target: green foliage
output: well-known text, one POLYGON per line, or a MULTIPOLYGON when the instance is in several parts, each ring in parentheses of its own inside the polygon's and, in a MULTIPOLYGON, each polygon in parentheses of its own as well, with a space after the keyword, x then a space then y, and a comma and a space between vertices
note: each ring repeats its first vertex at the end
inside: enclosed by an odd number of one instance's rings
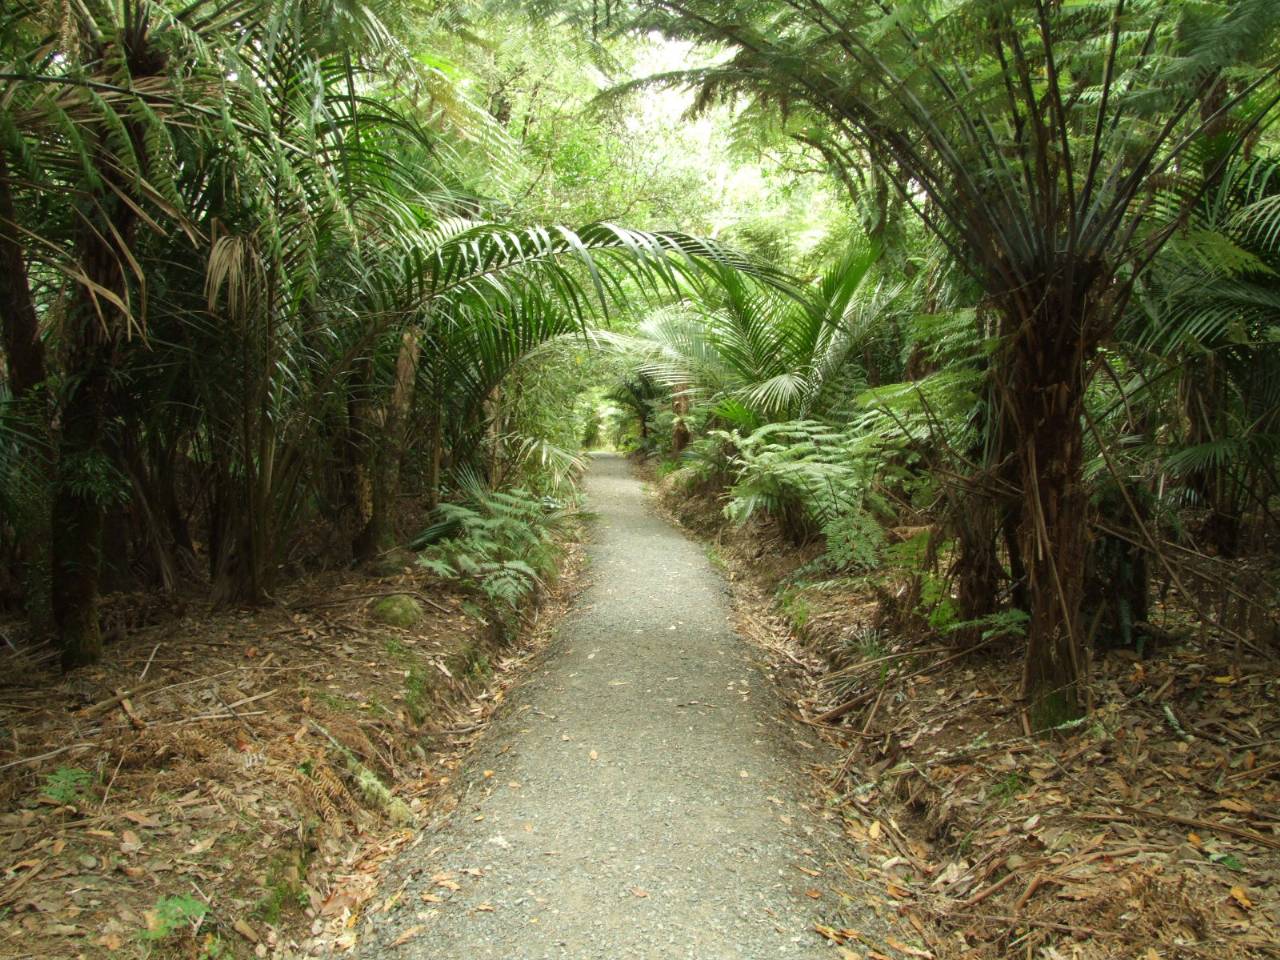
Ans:
POLYGON ((267 866, 264 891, 254 912, 269 925, 278 925, 288 911, 304 909, 311 904, 303 882, 306 856, 298 853, 286 853, 272 857, 267 866))
POLYGON ((490 491, 474 479, 464 482, 465 501, 440 505, 439 520, 456 532, 424 549, 418 563, 437 575, 474 585, 497 610, 510 614, 518 611, 524 601, 555 575, 562 549, 557 537, 565 533, 573 515, 565 503, 549 498, 537 498, 525 491, 490 491))
POLYGON ((86 793, 93 781, 92 775, 86 770, 79 768, 61 767, 47 775, 41 789, 41 793, 58 803, 70 805, 82 802, 86 797, 86 793))
POLYGON ((822 534, 828 547, 826 562, 836 570, 869 569, 876 564, 884 539, 881 525, 872 511, 877 504, 871 489, 873 466, 863 455, 867 447, 860 439, 815 421, 789 421, 765 426, 746 436, 726 435, 736 452, 732 464, 734 479, 725 513, 733 522, 744 522, 760 511, 777 518, 798 542, 822 534))
POLYGON ((1025 790, 1027 785, 1022 776, 1016 772, 1011 772, 996 783, 990 792, 991 797, 1002 805, 1012 802, 1021 793, 1025 790))
POLYGON ((208 905, 189 894, 162 897, 146 915, 147 925, 140 935, 144 941, 162 941, 181 933, 194 933, 208 914, 208 905))

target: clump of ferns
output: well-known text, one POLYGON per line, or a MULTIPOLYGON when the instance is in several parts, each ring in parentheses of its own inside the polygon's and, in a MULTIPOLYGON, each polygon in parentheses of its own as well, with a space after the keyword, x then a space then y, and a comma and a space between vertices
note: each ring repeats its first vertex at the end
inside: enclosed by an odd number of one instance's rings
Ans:
POLYGON ((480 592, 490 608, 505 624, 518 615, 528 600, 540 594, 555 579, 564 550, 562 540, 577 517, 570 502, 551 497, 537 496, 521 489, 502 491, 489 490, 479 478, 468 473, 459 479, 460 500, 439 505, 432 524, 410 544, 420 552, 419 564, 442 578, 461 582, 480 592))

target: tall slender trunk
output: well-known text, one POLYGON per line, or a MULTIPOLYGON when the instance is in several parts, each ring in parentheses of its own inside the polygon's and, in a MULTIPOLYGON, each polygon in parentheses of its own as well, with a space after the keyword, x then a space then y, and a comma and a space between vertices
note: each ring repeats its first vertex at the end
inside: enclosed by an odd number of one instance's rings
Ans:
POLYGON ((7 376, 12 396, 19 401, 27 399, 35 387, 45 380, 43 343, 40 338, 38 317, 30 289, 23 247, 18 238, 16 210, 10 184, 7 159, 0 149, 0 323, 7 366, 7 376))
MULTIPOLYGON (((64 671, 96 662, 102 653, 97 611, 104 513, 102 484, 106 459, 104 440, 109 389, 109 374, 115 352, 113 342, 104 334, 86 290, 73 312, 76 327, 70 334, 69 368, 79 374, 62 406, 57 485, 52 515, 53 612, 61 646, 61 660, 64 671)), ((107 289, 117 289, 122 278, 106 264, 111 252, 100 251, 85 257, 86 275, 107 289)))
MULTIPOLYGON (((1193 447, 1222 439, 1221 411, 1225 406, 1225 377, 1217 358, 1211 353, 1185 364, 1179 389, 1188 426, 1187 443, 1193 447)), ((1241 519, 1231 493, 1231 485, 1223 467, 1218 464, 1208 464, 1189 471, 1182 482, 1199 504, 1208 511, 1200 532, 1205 542, 1220 555, 1230 557, 1236 554, 1240 541, 1241 519)))
POLYGON ((405 430, 412 407, 420 354, 419 334, 416 328, 411 328, 403 334, 397 358, 394 381, 385 407, 376 418, 378 441, 370 445, 368 496, 368 508, 363 528, 352 545, 357 560, 369 560, 395 545, 395 511, 399 496, 405 430))
POLYGON ((428 434, 427 474, 425 479, 426 493, 426 505, 429 511, 438 507, 441 501, 441 488, 444 439, 443 426, 443 412, 438 403, 432 414, 428 434))
POLYGON ((35 438, 33 468, 43 482, 39 486, 42 498, 26 515, 12 518, 20 538, 14 556, 23 581, 23 603, 29 620, 42 631, 52 626, 50 583, 51 556, 48 495, 53 486, 53 468, 49 446, 49 410, 46 393, 39 389, 46 379, 44 349, 39 330, 39 318, 31 292, 23 246, 19 238, 17 212, 11 186, 7 158, 0 149, 0 344, 3 348, 10 394, 28 423, 28 429, 35 438))
POLYGON ((349 495, 356 533, 352 543, 353 558, 358 561, 370 559, 375 552, 369 540, 369 532, 375 508, 374 499, 374 482, 377 436, 378 432, 371 393, 373 389, 373 366, 371 358, 364 358, 355 365, 350 385, 351 393, 347 406, 348 416, 348 444, 351 461, 349 495))
POLYGON ((690 404, 687 392, 687 385, 681 384, 675 388, 672 402, 675 419, 672 434, 672 450, 673 454, 679 454, 687 447, 691 440, 691 435, 685 419, 690 411, 690 404))
POLYGON ((112 473, 105 435, 111 394, 111 373, 117 362, 118 342, 125 319, 115 305, 94 295, 93 290, 107 290, 127 302, 127 280, 119 252, 104 238, 113 236, 128 244, 136 217, 130 207, 119 200, 100 196, 94 211, 85 211, 78 241, 80 266, 93 288, 81 283, 69 314, 66 332, 69 386, 62 405, 52 529, 53 612, 59 635, 63 670, 97 662, 102 651, 97 612, 105 502, 112 473), (110 225, 94 223, 96 212, 110 225))

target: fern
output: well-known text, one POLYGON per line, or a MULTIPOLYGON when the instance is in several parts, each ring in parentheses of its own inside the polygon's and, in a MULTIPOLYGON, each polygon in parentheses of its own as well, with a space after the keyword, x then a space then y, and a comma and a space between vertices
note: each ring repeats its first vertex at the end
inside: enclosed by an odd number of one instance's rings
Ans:
POLYGON ((476 475, 468 473, 458 478, 463 502, 442 504, 437 510, 436 521, 413 542, 425 545, 417 563, 442 578, 469 584, 486 597, 500 612, 512 613, 556 575, 562 553, 559 536, 566 530, 572 514, 561 500, 535 496, 524 490, 490 491, 476 475))

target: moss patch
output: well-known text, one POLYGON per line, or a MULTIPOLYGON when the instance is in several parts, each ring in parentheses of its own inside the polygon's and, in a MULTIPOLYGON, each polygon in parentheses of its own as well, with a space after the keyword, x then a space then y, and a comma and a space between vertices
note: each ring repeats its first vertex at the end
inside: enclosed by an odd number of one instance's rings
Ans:
POLYGON ((371 616, 378 621, 393 626, 404 628, 412 627, 421 620, 424 614, 422 605, 412 597, 401 593, 382 598, 371 608, 371 616))

